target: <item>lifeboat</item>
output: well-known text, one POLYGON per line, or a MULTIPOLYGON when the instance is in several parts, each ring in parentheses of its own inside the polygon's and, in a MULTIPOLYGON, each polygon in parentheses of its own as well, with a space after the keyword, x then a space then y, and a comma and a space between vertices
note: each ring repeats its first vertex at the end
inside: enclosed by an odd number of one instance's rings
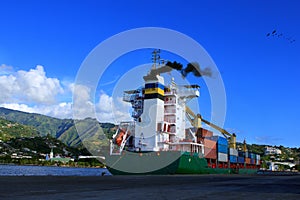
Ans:
MULTIPOLYGON (((119 146, 121 146, 122 140, 123 142, 123 136, 124 138, 125 134, 126 131, 122 129, 121 130, 120 128, 119 133, 116 137, 115 139, 115 143, 119 146)), ((129 135, 129 130, 128 133, 129 135)))

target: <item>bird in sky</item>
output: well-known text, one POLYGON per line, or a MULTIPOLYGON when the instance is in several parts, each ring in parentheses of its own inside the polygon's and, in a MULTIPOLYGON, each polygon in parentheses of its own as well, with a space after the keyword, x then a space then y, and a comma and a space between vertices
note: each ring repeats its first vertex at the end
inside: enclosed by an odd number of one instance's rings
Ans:
POLYGON ((273 36, 273 37, 277 36, 277 38, 281 38, 286 40, 291 43, 294 43, 296 40, 293 38, 289 36, 286 36, 286 35, 282 33, 278 33, 278 32, 275 28, 273 31, 266 34, 266 37, 273 36))

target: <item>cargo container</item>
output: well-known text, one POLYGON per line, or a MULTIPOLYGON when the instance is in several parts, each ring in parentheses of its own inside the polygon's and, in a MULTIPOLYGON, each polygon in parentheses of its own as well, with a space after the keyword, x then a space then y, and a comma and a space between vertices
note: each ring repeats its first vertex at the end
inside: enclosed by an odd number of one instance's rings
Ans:
POLYGON ((226 145, 218 144, 217 146, 217 150, 218 152, 228 154, 228 146, 226 145))
POLYGON ((229 150, 229 155, 232 155, 237 157, 238 155, 238 150, 231 148, 229 150))
POLYGON ((212 137, 213 136, 213 132, 203 128, 200 128, 202 138, 203 137, 212 137))
POLYGON ((254 153, 248 153, 248 158, 252 159, 256 159, 256 154, 254 153))
POLYGON ((203 139, 204 151, 204 157, 207 158, 213 159, 217 159, 216 141, 210 140, 205 138, 203 139))
POLYGON ((226 153, 222 153, 218 152, 218 161, 221 162, 228 162, 228 155, 226 153))
POLYGON ((238 157, 238 163, 242 163, 243 164, 245 162, 245 158, 243 157, 238 157))
POLYGON ((248 155, 246 155, 246 158, 251 158, 251 154, 253 153, 248 152, 248 155))
POLYGON ((238 156, 241 157, 245 157, 245 152, 241 151, 238 151, 238 156))
POLYGON ((220 144, 228 146, 228 142, 226 138, 219 136, 213 136, 208 139, 210 139, 216 141, 217 141, 218 144, 220 144))
POLYGON ((237 163, 237 156, 231 155, 229 155, 229 159, 230 163, 237 163))
POLYGON ((256 157, 256 165, 260 165, 261 163, 260 159, 260 155, 257 154, 256 157))
POLYGON ((245 158, 245 163, 247 164, 251 164, 251 159, 249 158, 245 158))
POLYGON ((248 157, 248 152, 238 151, 238 156, 241 157, 246 157, 244 158, 248 157))
POLYGON ((258 153, 256 156, 256 160, 260 160, 260 155, 258 153))
POLYGON ((257 164, 256 163, 255 159, 250 159, 250 163, 253 165, 257 164))
POLYGON ((205 147, 204 148, 204 157, 206 158, 213 159, 217 159, 217 153, 216 149, 212 149, 205 147))
POLYGON ((238 157, 238 163, 243 163, 241 164, 245 163, 245 158, 243 157, 238 157))
POLYGON ((203 138, 203 144, 204 146, 212 149, 216 149, 217 146, 216 143, 217 145, 216 141, 208 139, 209 138, 203 138))
POLYGON ((256 160, 256 165, 260 165, 261 164, 260 160, 256 160))

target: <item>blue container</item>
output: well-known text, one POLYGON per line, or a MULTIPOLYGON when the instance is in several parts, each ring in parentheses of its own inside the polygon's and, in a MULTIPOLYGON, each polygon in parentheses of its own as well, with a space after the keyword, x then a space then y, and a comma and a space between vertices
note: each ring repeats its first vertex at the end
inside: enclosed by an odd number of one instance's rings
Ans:
POLYGON ((239 151, 238 154, 239 157, 245 157, 245 152, 239 151))
POLYGON ((255 159, 251 159, 250 162, 252 164, 256 164, 256 163, 255 159))
POLYGON ((243 157, 238 157, 238 163, 244 163, 245 162, 245 158, 243 157))
POLYGON ((226 145, 219 144, 216 146, 218 146, 217 150, 218 148, 218 152, 228 154, 228 146, 226 145))
POLYGON ((218 144, 227 145, 228 147, 228 142, 226 138, 219 136, 213 136, 209 138, 210 140, 217 141, 218 144))
POLYGON ((250 153, 241 151, 240 151, 238 152, 238 156, 247 158, 251 158, 249 157, 250 153))
POLYGON ((253 153, 248 153, 248 154, 247 158, 254 159, 256 158, 254 156, 256 155, 253 153))
POLYGON ((229 157, 230 163, 237 163, 237 157, 233 155, 230 155, 229 157))
POLYGON ((228 146, 228 142, 227 139, 219 136, 218 140, 218 144, 220 144, 228 146))

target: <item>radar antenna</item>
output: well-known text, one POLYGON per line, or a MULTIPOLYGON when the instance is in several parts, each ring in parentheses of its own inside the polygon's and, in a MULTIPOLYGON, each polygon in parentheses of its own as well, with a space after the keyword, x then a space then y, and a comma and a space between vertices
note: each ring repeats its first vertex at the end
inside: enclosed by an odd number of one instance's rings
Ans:
POLYGON ((159 66, 160 62, 160 49, 155 49, 152 53, 152 59, 153 65, 153 69, 157 69, 156 68, 157 63, 159 66))

